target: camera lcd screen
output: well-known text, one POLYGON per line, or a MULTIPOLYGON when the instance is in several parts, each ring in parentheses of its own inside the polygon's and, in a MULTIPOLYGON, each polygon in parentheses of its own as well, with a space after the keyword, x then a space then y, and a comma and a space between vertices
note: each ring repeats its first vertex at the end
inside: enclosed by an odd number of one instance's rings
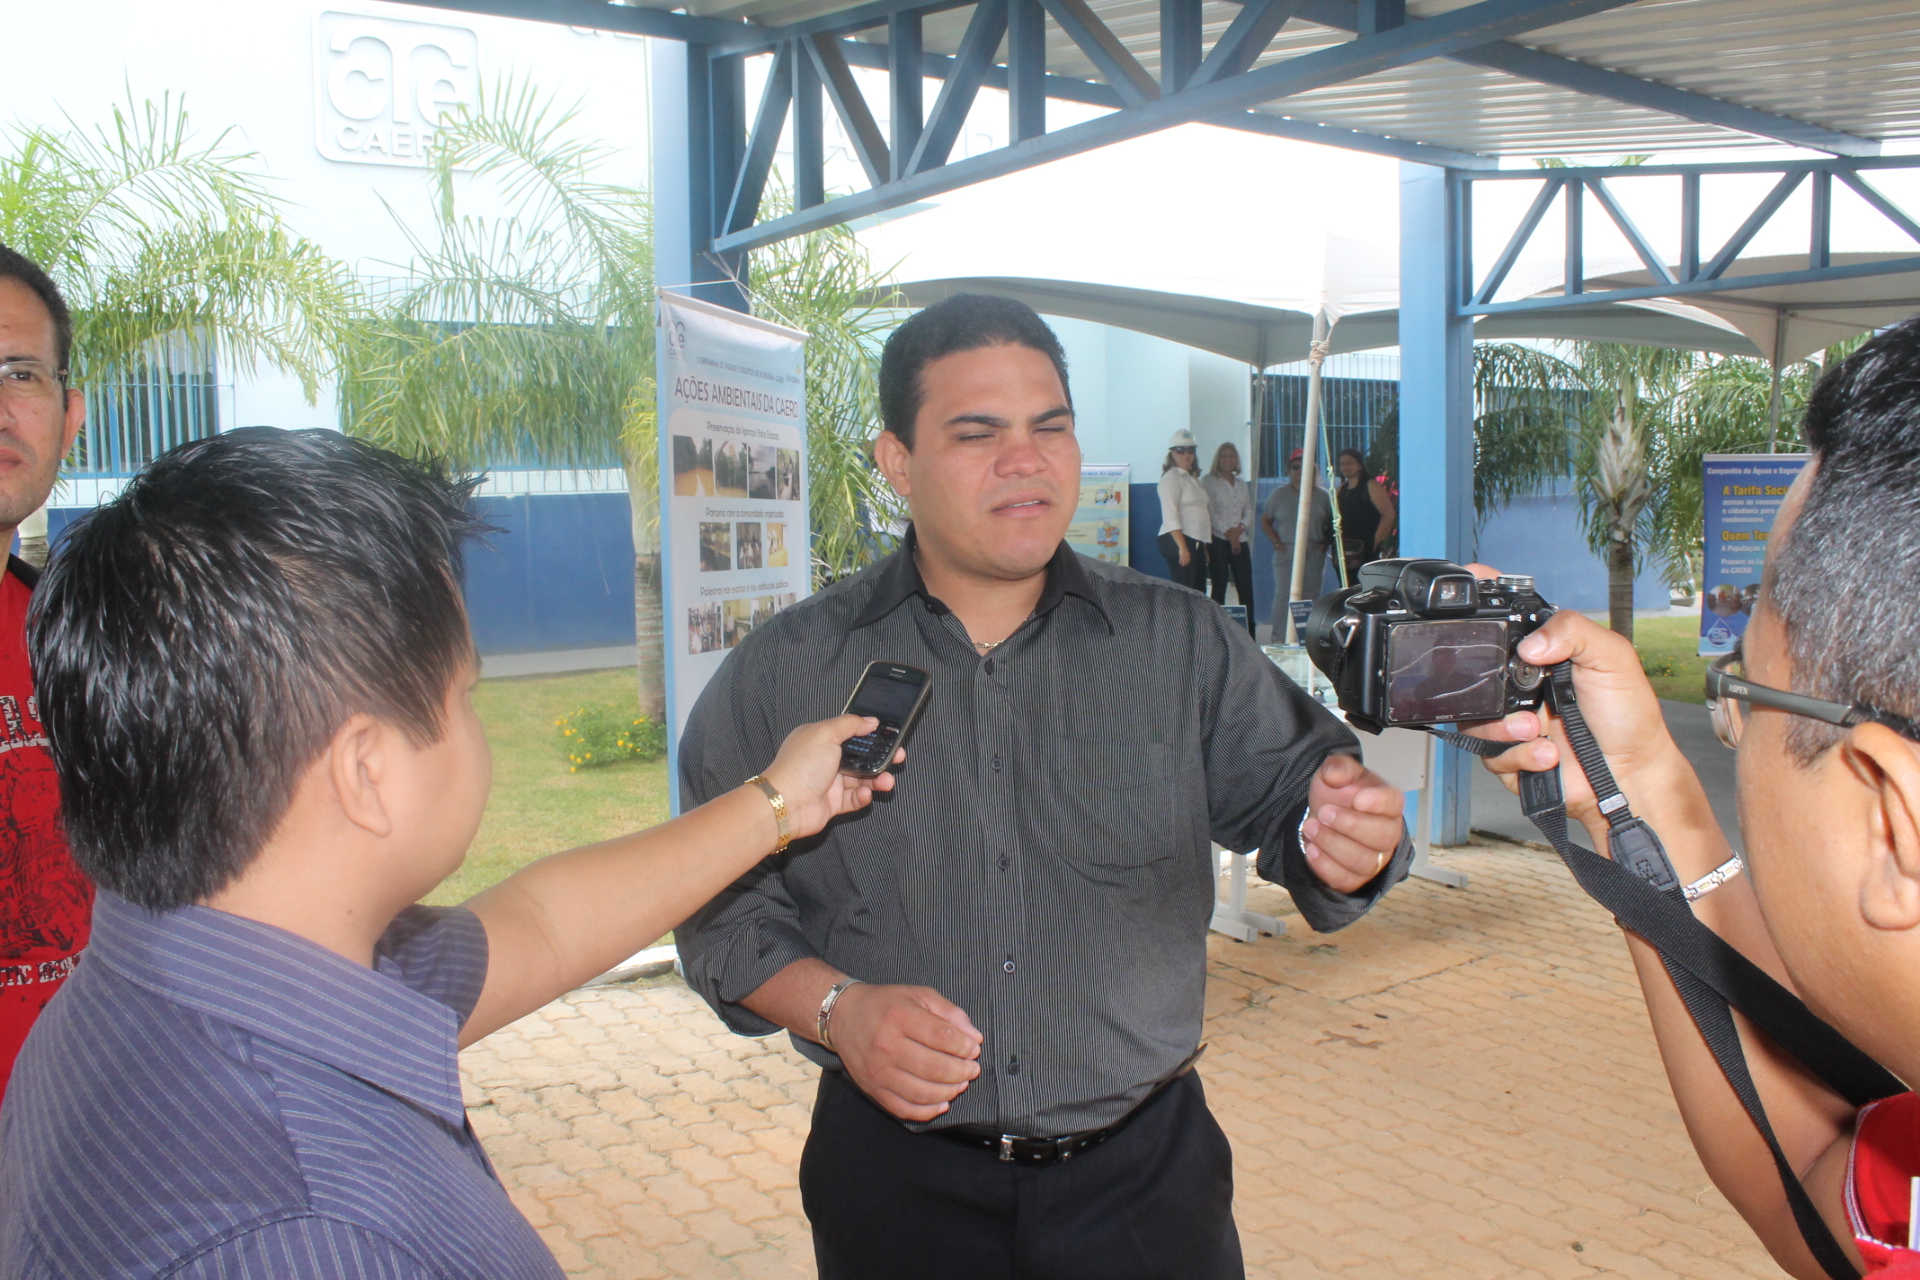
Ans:
POLYGON ((869 674, 861 683, 848 709, 853 714, 875 717, 884 726, 897 728, 903 724, 913 708, 921 688, 920 684, 890 678, 876 671, 869 674))
POLYGON ((1501 715, 1508 653, 1505 621, 1463 620, 1402 623, 1391 628, 1388 659, 1388 722, 1398 724, 1422 724, 1491 719, 1501 715))

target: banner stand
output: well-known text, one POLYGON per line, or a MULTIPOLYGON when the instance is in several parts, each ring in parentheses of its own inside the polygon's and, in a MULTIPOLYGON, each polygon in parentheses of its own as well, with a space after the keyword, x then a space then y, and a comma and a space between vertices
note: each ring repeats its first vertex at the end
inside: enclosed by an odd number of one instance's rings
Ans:
POLYGON ((678 759, 680 738, 694 704, 729 652, 756 627, 810 592, 811 572, 804 354, 805 333, 662 289, 657 291, 657 418, 660 530, 670 812, 680 814, 678 759))

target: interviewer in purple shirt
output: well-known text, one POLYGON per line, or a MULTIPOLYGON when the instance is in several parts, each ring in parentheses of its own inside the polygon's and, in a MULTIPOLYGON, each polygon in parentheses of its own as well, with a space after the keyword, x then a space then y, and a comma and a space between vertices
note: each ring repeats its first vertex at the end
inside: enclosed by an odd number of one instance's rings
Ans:
POLYGON ((75 856, 100 885, 93 948, 27 1040, 0 1116, 0 1275, 10 1280, 389 1280, 559 1277, 558 1266, 505 1194, 464 1117, 456 1050, 582 983, 656 938, 775 849, 868 802, 891 778, 865 783, 839 774, 839 742, 874 725, 850 715, 796 729, 760 777, 664 826, 538 861, 458 909, 411 906, 460 864, 481 818, 491 774, 487 743, 469 699, 477 671, 458 583, 472 484, 331 432, 249 428, 180 447, 158 460, 71 532, 36 594, 29 641, 75 856))

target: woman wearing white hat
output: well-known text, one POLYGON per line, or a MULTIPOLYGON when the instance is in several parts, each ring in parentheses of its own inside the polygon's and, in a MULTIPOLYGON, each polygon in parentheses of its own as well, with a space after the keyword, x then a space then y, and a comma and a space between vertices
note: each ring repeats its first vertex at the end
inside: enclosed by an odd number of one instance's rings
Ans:
POLYGON ((1208 550, 1212 537, 1212 519, 1207 495, 1198 478, 1197 443, 1190 431, 1183 429, 1174 431, 1158 485, 1162 522, 1158 542, 1172 581, 1204 592, 1207 581, 1208 550))

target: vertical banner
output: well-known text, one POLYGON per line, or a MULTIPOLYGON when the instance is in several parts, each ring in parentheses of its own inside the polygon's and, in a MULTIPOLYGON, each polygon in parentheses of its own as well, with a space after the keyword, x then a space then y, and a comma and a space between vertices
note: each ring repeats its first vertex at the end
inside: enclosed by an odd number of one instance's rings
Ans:
POLYGON ((1788 488, 1807 463, 1807 453, 1705 455, 1703 459, 1704 557, 1699 653, 1704 656, 1729 653, 1743 634, 1758 594, 1771 526, 1788 488))
POLYGON ((1127 502, 1130 478, 1130 465, 1087 464, 1082 466, 1080 493, 1074 518, 1068 529, 1065 541, 1074 551, 1095 559, 1123 566, 1128 563, 1129 539, 1127 502))
POLYGON ((657 312, 658 426, 666 687, 673 810, 679 812, 677 760, 679 740, 692 706, 725 657, 751 631, 810 591, 810 577, 803 333, 662 290, 657 312))

